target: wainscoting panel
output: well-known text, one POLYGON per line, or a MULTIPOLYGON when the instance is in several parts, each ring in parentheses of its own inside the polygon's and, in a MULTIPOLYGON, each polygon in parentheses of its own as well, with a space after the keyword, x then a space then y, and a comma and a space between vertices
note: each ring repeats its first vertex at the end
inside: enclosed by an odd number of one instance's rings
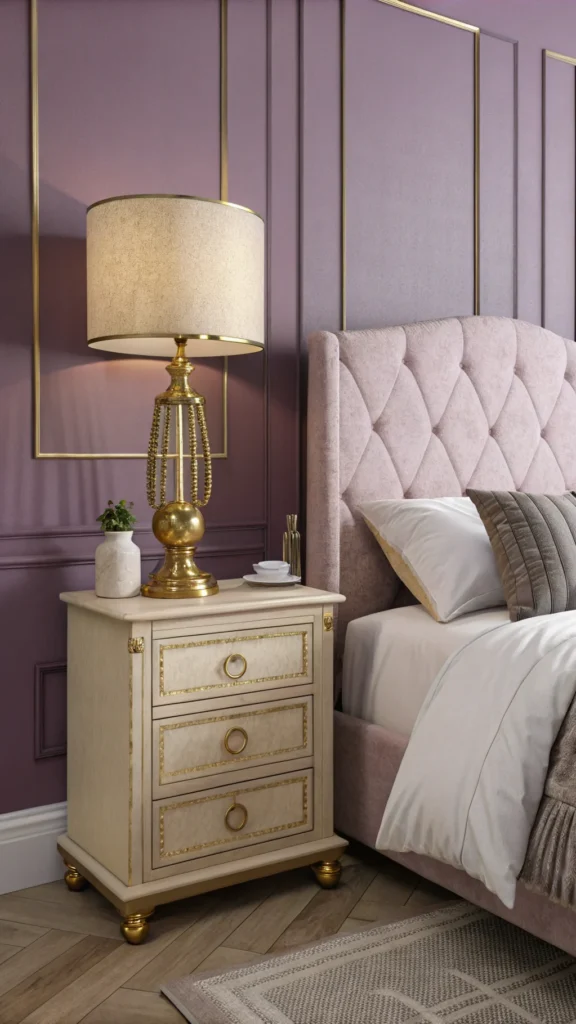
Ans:
POLYGON ((576 283, 576 194, 575 190, 576 174, 576 47, 571 64, 550 53, 543 53, 543 146, 542 169, 543 193, 542 306, 543 325, 565 337, 574 338, 575 331, 576 283))
POLYGON ((34 714, 35 726, 35 759, 61 756, 66 753, 66 662, 54 662, 45 664, 36 664, 35 670, 34 714))
POLYGON ((480 40, 480 262, 480 309, 493 315, 517 316, 517 43, 482 33, 480 40))

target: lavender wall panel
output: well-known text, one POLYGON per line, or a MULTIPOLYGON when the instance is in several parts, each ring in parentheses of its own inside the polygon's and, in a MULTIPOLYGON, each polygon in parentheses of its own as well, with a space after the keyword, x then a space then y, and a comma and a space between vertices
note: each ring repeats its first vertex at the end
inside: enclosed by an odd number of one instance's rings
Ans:
MULTIPOLYGON (((544 180, 543 187, 544 219, 543 224, 543 250, 542 301, 544 326, 573 339, 575 330, 575 306, 574 283, 576 279, 576 198, 575 194, 576 176, 576 69, 571 65, 549 57, 544 60, 545 90, 543 153, 544 180)), ((576 37, 573 48, 576 59, 576 37)))
POLYGON ((302 308, 304 337, 320 327, 329 330, 339 330, 342 322, 341 229, 341 33, 340 4, 329 0, 317 0, 302 6, 302 84, 304 100, 302 111, 302 167, 301 190, 302 215, 301 230, 302 308))
MULTIPOLYGON (((228 144, 229 200, 245 205, 265 217, 267 201, 267 105, 266 96, 267 38, 266 0, 240 0, 228 5, 228 144)), ((233 411, 229 433, 229 458, 222 474, 226 479, 226 493, 235 493, 238 513, 244 519, 265 520, 266 431, 266 358, 262 353, 243 358, 230 358, 229 363, 230 407, 233 411)))
POLYGON ((380 3, 350 0, 347 5, 346 52, 346 85, 347 257, 348 326, 353 329, 473 312, 473 203, 474 173, 473 150, 473 34, 380 3))
POLYGON ((297 511, 299 503, 299 358, 301 337, 299 248, 300 244, 300 200, 299 183, 300 161, 300 6, 297 0, 283 0, 280 4, 268 0, 268 160, 269 178, 267 216, 268 226, 268 459, 267 517, 269 528, 269 556, 275 558, 281 556, 281 540, 287 513, 297 511))
POLYGON ((481 38, 480 59, 480 140, 481 144, 480 185, 480 308, 483 313, 496 315, 515 316, 517 304, 516 285, 517 256, 516 247, 517 157, 516 146, 516 47, 514 43, 483 34, 481 38))
MULTIPOLYGON (((191 4, 178 0, 144 0, 136 9, 132 0, 84 0, 76 5, 64 0, 39 0, 38 12, 40 220, 40 265, 42 380, 42 449, 55 452, 70 450, 69 439, 74 436, 77 452, 143 452, 153 394, 165 387, 162 367, 148 361, 119 360, 89 352, 85 339, 85 211, 88 204, 106 196, 130 193, 162 192, 218 196, 220 140, 219 123, 219 0, 191 4), (134 396, 127 415, 126 395, 134 396)), ((208 417, 215 451, 223 450, 220 374, 199 369, 197 386, 208 398, 208 417)))

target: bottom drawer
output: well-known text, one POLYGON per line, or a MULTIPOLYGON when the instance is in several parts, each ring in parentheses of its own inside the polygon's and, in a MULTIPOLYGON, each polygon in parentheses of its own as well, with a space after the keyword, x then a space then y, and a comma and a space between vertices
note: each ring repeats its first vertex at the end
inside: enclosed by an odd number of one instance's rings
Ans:
POLYGON ((313 802, 312 769, 263 779, 235 787, 228 786, 199 792, 192 797, 185 796, 169 801, 156 801, 153 805, 153 869, 182 861, 202 857, 221 850, 241 848, 271 839, 311 830, 313 826, 313 802))

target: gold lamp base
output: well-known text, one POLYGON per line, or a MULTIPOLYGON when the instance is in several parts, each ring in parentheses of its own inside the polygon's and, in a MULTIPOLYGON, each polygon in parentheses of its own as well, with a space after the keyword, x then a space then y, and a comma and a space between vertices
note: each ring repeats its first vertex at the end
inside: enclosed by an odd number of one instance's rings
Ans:
POLYGON ((165 557, 163 566, 157 572, 150 574, 149 582, 142 586, 142 596, 153 598, 182 599, 211 596, 218 593, 218 583, 210 573, 201 571, 194 562, 195 549, 205 532, 204 519, 198 508, 189 502, 176 500, 163 505, 155 512, 152 523, 154 535, 165 548, 165 557))

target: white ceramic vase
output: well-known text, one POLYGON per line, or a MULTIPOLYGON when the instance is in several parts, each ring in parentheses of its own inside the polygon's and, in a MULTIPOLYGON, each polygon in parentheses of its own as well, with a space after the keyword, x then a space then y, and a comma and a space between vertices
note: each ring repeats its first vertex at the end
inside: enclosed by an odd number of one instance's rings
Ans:
POLYGON ((105 539, 95 550, 95 588, 96 596, 106 598, 127 598, 136 596, 140 593, 141 575, 141 555, 139 547, 132 541, 133 531, 104 532, 105 539))

